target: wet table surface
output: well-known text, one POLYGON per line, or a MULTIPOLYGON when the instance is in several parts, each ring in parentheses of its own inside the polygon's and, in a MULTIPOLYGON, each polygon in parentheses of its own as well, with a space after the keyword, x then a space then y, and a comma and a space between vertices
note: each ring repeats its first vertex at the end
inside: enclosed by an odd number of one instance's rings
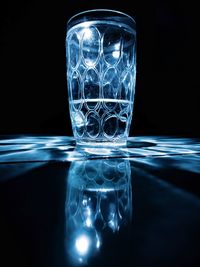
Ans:
POLYGON ((200 174, 200 138, 184 138, 168 136, 143 136, 129 138, 127 148, 111 149, 77 148, 72 137, 56 136, 26 136, 0 136, 0 266, 53 267, 76 266, 134 266, 183 267, 200 266, 200 190, 199 186, 200 174))

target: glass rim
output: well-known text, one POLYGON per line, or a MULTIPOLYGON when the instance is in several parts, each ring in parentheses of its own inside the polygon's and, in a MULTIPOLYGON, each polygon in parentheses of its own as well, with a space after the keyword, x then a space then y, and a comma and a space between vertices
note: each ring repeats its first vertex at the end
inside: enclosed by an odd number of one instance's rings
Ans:
POLYGON ((110 9, 87 9, 89 10, 82 11, 76 14, 69 18, 68 22, 67 20, 68 29, 73 27, 75 25, 79 23, 84 21, 84 16, 85 14, 85 19, 86 21, 86 17, 96 13, 98 15, 99 13, 99 17, 101 14, 105 19, 106 21, 106 14, 109 14, 111 18, 111 15, 113 20, 118 17, 121 17, 126 19, 130 21, 129 22, 133 23, 134 27, 136 23, 134 19, 128 14, 118 10, 110 9))

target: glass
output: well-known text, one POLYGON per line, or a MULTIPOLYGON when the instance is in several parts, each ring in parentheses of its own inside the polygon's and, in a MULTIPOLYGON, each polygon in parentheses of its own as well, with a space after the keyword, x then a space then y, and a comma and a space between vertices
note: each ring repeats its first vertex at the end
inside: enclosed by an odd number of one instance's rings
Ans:
POLYGON ((88 10, 72 17, 68 22, 66 41, 67 71, 68 92, 69 100, 69 107, 73 133, 76 140, 77 145, 91 146, 95 147, 102 146, 125 146, 128 139, 132 118, 136 78, 136 36, 135 21, 128 15, 118 11, 110 10, 88 10))
POLYGON ((96 255, 101 248, 104 241, 105 236, 107 232, 115 233, 119 232, 120 228, 127 226, 132 221, 132 197, 131 172, 130 161, 123 159, 92 159, 94 160, 78 161, 73 161, 70 166, 66 181, 67 181, 67 190, 65 206, 66 226, 66 235, 65 246, 70 259, 75 263, 87 264, 92 257, 96 255))

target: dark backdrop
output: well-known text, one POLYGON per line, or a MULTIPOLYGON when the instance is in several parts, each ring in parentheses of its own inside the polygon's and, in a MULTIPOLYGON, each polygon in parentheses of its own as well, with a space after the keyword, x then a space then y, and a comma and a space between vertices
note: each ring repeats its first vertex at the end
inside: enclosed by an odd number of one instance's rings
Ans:
POLYGON ((127 13, 135 18, 137 27, 137 80, 134 113, 134 119, 132 124, 131 135, 149 135, 153 134, 191 136, 199 136, 199 101, 198 92, 200 87, 199 60, 199 15, 198 8, 191 2, 160 0, 145 1, 141 0, 135 1, 117 0, 95 1, 62 1, 20 0, 16 1, 10 0, 0 4, 0 134, 18 134, 22 133, 35 134, 55 134, 68 135, 72 134, 68 108, 66 76, 65 41, 67 20, 75 13, 89 9, 100 8, 116 9, 127 13))

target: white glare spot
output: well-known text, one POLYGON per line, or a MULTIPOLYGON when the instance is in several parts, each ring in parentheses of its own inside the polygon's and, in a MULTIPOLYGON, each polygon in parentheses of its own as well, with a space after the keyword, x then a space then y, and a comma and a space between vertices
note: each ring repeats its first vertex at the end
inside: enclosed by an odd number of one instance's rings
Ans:
POLYGON ((90 28, 85 28, 84 31, 84 39, 90 39, 92 36, 92 32, 90 28))
POLYGON ((82 235, 78 237, 75 244, 77 251, 80 255, 85 255, 88 251, 90 243, 90 242, 89 238, 85 235, 82 235))
POLYGON ((100 246, 100 240, 98 238, 96 245, 97 248, 101 247, 100 246))
POLYGON ((120 51, 113 51, 112 54, 113 57, 117 59, 118 59, 120 55, 120 51))
POLYGON ((74 121, 78 128, 79 127, 80 127, 84 125, 84 120, 81 112, 76 112, 72 115, 74 115, 74 121))
POLYGON ((114 46, 115 50, 120 50, 120 43, 116 43, 114 46))
POLYGON ((91 227, 92 226, 92 222, 90 218, 87 218, 86 221, 86 225, 87 227, 91 227))
POLYGON ((87 205, 87 200, 85 199, 83 199, 82 203, 84 206, 87 205))
POLYGON ((91 216, 91 211, 89 207, 87 207, 87 215, 90 216, 91 216))

